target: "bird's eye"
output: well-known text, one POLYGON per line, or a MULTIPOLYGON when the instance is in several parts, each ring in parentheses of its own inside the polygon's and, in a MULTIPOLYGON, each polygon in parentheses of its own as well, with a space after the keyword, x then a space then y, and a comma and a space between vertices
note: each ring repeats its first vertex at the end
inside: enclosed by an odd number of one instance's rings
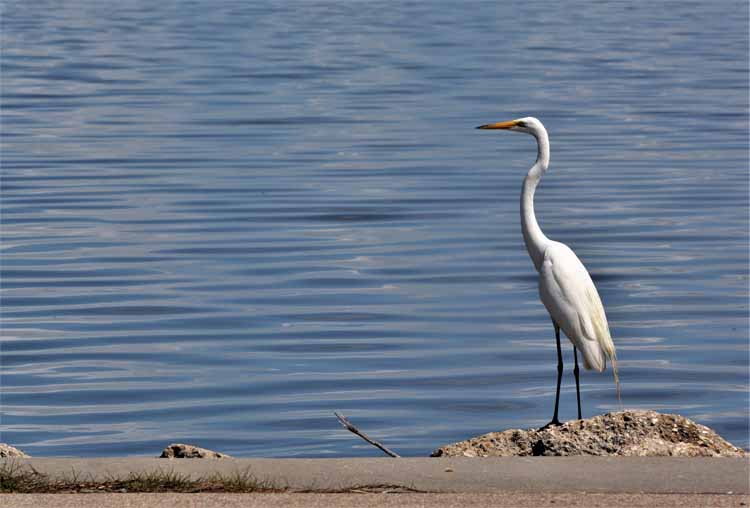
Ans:
POLYGON ((526 127, 526 126, 525 122, 521 121, 517 121, 515 125, 515 126, 520 127, 526 127))

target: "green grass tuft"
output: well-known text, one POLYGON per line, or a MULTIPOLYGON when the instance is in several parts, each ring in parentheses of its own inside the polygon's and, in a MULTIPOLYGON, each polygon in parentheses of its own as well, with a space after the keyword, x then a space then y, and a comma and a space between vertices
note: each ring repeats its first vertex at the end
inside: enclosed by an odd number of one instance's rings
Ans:
POLYGON ((0 493, 49 493, 72 492, 179 492, 184 493, 207 492, 226 492, 239 493, 262 492, 278 492, 284 490, 270 481, 257 479, 249 470, 237 471, 227 475, 217 473, 195 479, 187 475, 171 470, 157 470, 145 472, 133 472, 124 477, 108 476, 100 480, 81 478, 79 474, 74 470, 58 479, 52 479, 29 466, 16 463, 12 461, 7 461, 0 464, 0 493))
POLYGON ((29 467, 24 467, 13 461, 2 462, 0 469, 0 493, 16 492, 21 493, 35 492, 40 490, 45 491, 50 485, 49 479, 44 475, 29 467))

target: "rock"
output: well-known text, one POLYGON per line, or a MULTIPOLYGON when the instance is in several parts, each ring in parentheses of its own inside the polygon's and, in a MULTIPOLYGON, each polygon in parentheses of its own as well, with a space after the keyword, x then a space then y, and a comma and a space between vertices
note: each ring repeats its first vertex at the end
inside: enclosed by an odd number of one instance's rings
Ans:
POLYGON ((19 449, 4 443, 0 443, 0 458, 16 457, 19 458, 26 458, 31 457, 19 449))
POLYGON ((187 444, 174 443, 171 444, 163 450, 159 458, 205 458, 212 459, 231 458, 230 455, 225 454, 187 444))
POLYGON ((663 414, 652 411, 630 410, 605 414, 582 420, 576 420, 542 430, 533 429, 525 430, 514 429, 486 434, 464 441, 444 446, 434 451, 431 456, 438 457, 541 456, 587 455, 610 456, 704 456, 712 457, 747 456, 747 452, 730 444, 709 428, 678 415, 663 414))

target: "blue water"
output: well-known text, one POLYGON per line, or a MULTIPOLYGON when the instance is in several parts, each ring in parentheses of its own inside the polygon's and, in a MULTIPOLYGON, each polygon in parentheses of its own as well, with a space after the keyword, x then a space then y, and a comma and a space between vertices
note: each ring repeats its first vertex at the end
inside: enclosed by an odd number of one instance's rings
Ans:
MULTIPOLYGON (((605 303, 620 360, 623 406, 680 413, 713 427, 734 443, 748 448, 748 3, 741 0, 716 2, 311 2, 4 2, 2 21, 2 440, 39 456, 155 455, 169 442, 190 442, 239 456, 346 456, 381 453, 340 428, 331 411, 340 410, 362 429, 405 455, 425 455, 438 446, 484 432, 543 424, 551 417, 556 372, 553 328, 537 294, 537 276, 522 244, 518 213, 519 186, 536 153, 532 137, 474 129, 475 125, 529 115, 539 116, 551 133, 552 165, 537 194, 537 215, 548 237, 568 243, 588 266, 605 303)), ((605 374, 583 372, 583 412, 589 416, 618 408, 610 370, 605 374)), ((561 418, 576 416, 571 347, 566 342, 561 418)))

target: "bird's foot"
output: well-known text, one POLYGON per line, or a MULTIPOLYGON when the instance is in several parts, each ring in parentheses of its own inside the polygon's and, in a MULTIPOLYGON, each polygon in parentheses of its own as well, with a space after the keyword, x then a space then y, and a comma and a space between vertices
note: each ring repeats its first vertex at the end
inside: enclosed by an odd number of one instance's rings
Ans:
POLYGON ((556 418, 554 418, 554 419, 539 429, 540 430, 545 430, 551 427, 560 426, 562 425, 560 421, 556 418))

